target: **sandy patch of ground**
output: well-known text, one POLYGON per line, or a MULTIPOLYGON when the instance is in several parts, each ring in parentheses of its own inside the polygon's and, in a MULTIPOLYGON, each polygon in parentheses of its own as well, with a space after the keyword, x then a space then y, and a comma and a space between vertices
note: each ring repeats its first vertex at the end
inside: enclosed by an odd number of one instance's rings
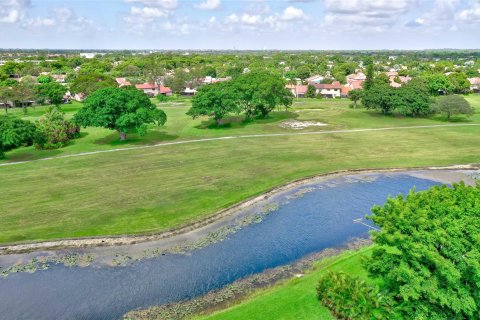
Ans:
POLYGON ((280 127, 290 129, 299 130, 310 127, 317 127, 328 126, 326 125, 328 124, 314 121, 306 121, 290 120, 286 120, 279 124, 280 127))

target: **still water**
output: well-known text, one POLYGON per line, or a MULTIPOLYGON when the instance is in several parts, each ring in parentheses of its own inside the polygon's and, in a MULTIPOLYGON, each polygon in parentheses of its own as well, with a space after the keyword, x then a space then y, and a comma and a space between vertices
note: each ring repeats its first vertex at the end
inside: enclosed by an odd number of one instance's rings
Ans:
POLYGON ((250 225, 229 236, 225 240, 185 254, 169 254, 116 267, 95 265, 87 267, 67 267, 60 265, 53 265, 47 270, 31 273, 16 273, 0 279, 0 319, 118 319, 129 310, 188 299, 221 287, 246 276, 261 272, 269 268, 287 264, 305 256, 329 247, 341 246, 353 238, 367 237, 369 228, 352 220, 366 216, 374 204, 383 204, 388 196, 406 192, 415 186, 418 191, 440 183, 428 179, 404 173, 389 174, 361 174, 334 178, 297 187, 275 198, 279 208, 264 218, 262 222, 250 225))

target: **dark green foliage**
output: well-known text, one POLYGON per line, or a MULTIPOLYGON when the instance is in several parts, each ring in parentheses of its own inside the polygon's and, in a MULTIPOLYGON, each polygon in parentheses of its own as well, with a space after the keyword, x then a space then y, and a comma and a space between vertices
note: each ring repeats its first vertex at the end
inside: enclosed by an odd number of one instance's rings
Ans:
POLYGON ((456 93, 462 94, 470 92, 470 83, 466 74, 464 73, 454 72, 448 76, 448 78, 452 86, 452 90, 455 94, 456 93))
POLYGON ((301 79, 303 80, 311 76, 311 72, 308 66, 300 66, 296 71, 296 76, 301 79))
POLYGON ((460 320, 467 319, 480 319, 480 185, 473 187, 460 183, 452 186, 436 186, 422 192, 411 191, 406 197, 400 195, 389 199, 383 207, 377 206, 372 209, 371 220, 382 230, 371 235, 376 246, 370 259, 366 261, 366 266, 372 277, 381 279, 382 289, 387 290, 390 296, 395 300, 396 308, 404 319, 460 320))
POLYGON ((44 84, 45 83, 49 83, 54 81, 52 77, 48 75, 41 75, 37 77, 37 82, 40 83, 44 84))
POLYGON ((35 86, 35 90, 37 97, 42 99, 47 100, 52 104, 58 106, 63 102, 63 98, 67 90, 66 87, 56 82, 48 82, 35 86))
POLYGON ((293 100, 293 97, 290 91, 286 89, 284 80, 280 77, 267 72, 260 71, 247 73, 228 83, 233 89, 237 93, 238 101, 245 113, 248 118, 255 116, 263 118, 265 117, 278 106, 283 106, 287 107, 291 105, 293 100))
POLYGON ((319 280, 317 288, 317 296, 321 303, 331 311, 337 319, 343 319, 361 320, 382 319, 397 319, 398 317, 392 312, 392 302, 390 297, 380 292, 378 286, 368 284, 363 280, 357 277, 353 277, 342 272, 329 272, 319 280))
POLYGON ((314 86, 312 85, 308 85, 308 88, 306 93, 306 97, 309 98, 315 98, 316 94, 316 90, 314 86))
POLYGON ((439 97, 434 107, 435 111, 446 115, 449 121, 452 115, 457 115, 462 114, 468 116, 474 114, 475 110, 471 107, 469 103, 464 97, 457 95, 451 95, 447 96, 439 97))
POLYGON ((248 120, 254 116, 262 118, 267 116, 272 110, 281 105, 287 107, 291 105, 293 98, 291 94, 285 87, 285 83, 283 79, 267 72, 261 71, 252 71, 233 80, 219 83, 202 86, 192 100, 192 108, 186 113, 194 118, 201 116, 211 116, 219 125, 224 117, 230 114, 240 114, 243 110, 248 120))
POLYGON ((36 127, 32 122, 6 116, 0 116, 0 159, 4 159, 4 153, 6 152, 22 146, 28 146, 33 144, 33 141, 36 134, 36 127))
POLYGON ((396 108, 401 114, 414 116, 421 115, 425 115, 431 113, 431 105, 432 101, 425 83, 422 79, 413 79, 407 83, 396 89, 391 89, 396 92, 397 96, 396 103, 397 103, 396 108))
POLYGON ((374 67, 373 63, 369 63, 367 66, 366 77, 366 79, 364 83, 363 82, 363 87, 365 90, 369 90, 373 85, 374 75, 374 67))
POLYGON ((64 118, 64 113, 57 107, 50 106, 46 110, 45 114, 40 120, 36 122, 37 134, 35 138, 35 147, 42 149, 54 149, 62 147, 70 140, 79 137, 80 127, 69 121, 64 118))
POLYGON ((102 74, 96 73, 82 73, 74 80, 70 88, 72 93, 82 93, 87 96, 97 90, 105 88, 112 88, 117 87, 116 81, 112 78, 108 76, 102 74))
POLYGON ((208 116, 213 118, 217 124, 221 124, 221 120, 228 114, 238 114, 241 110, 239 103, 239 95, 234 89, 230 82, 221 82, 202 86, 192 100, 192 106, 186 114, 194 118, 201 116, 208 116))
POLYGON ((353 103, 354 108, 358 107, 357 106, 357 102, 362 98, 363 92, 362 90, 356 89, 348 92, 348 96, 349 98, 353 103))
POLYGON ((427 88, 428 88, 431 95, 447 94, 452 92, 453 88, 453 86, 448 77, 442 74, 433 74, 424 78, 426 83, 427 88))
POLYGON ((84 102, 84 107, 77 112, 74 117, 74 122, 78 125, 86 127, 88 126, 101 127, 118 131, 122 140, 126 139, 127 133, 135 131, 142 135, 146 133, 147 128, 146 124, 152 123, 161 126, 166 122, 166 114, 161 110, 157 108, 143 92, 131 87, 126 87, 122 88, 107 88, 98 90, 91 94, 84 102))
POLYGON ((363 106, 367 109, 376 109, 380 111, 385 114, 392 112, 396 108, 397 104, 397 99, 398 97, 395 91, 389 85, 382 82, 374 82, 372 86, 362 94, 362 102, 363 106))

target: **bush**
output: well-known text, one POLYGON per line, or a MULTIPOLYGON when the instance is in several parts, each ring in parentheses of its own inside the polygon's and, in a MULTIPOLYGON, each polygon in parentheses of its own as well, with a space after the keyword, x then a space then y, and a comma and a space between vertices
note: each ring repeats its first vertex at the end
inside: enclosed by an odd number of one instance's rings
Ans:
POLYGON ((321 303, 329 309, 337 318, 342 319, 368 320, 373 319, 392 319, 396 318, 391 305, 391 299, 381 293, 378 287, 369 284, 357 277, 352 277, 342 272, 329 272, 319 280, 317 288, 317 296, 321 303))
POLYGON ((37 135, 35 139, 35 147, 42 149, 54 149, 62 147, 70 140, 79 137, 80 127, 67 120, 65 121, 63 112, 57 107, 49 107, 44 115, 40 120, 36 122, 37 130, 37 135))

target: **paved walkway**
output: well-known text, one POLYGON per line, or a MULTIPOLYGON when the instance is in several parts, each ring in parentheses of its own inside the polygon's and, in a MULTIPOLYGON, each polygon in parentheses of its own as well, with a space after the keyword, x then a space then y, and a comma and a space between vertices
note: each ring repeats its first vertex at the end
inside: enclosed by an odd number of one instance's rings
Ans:
POLYGON ((384 131, 400 130, 423 129, 433 128, 452 127, 480 126, 480 124, 474 123, 476 124, 446 124, 432 125, 410 126, 387 127, 379 128, 351 129, 308 132, 276 133, 278 134, 257 134, 243 135, 196 139, 172 142, 160 143, 152 145, 146 145, 122 148, 95 151, 64 155, 44 158, 40 159, 14 162, 1 163, 0 166, 7 166, 33 162, 67 158, 84 156, 104 153, 117 152, 141 149, 154 148, 166 146, 214 141, 233 139, 263 138, 266 137, 292 136, 307 135, 323 135, 341 133, 356 133, 361 132, 384 131))

